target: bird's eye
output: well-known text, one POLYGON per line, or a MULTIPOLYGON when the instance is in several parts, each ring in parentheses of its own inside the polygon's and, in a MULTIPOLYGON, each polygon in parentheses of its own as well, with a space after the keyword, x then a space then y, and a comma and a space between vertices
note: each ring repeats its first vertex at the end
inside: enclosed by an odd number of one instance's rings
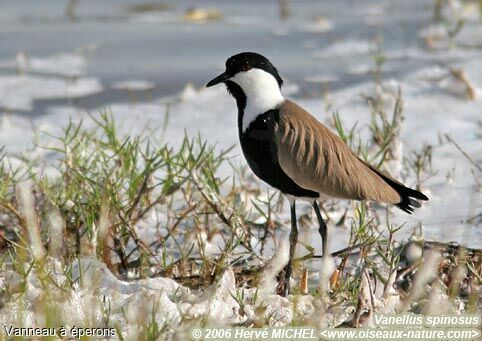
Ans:
POLYGON ((241 66, 241 70, 243 71, 247 71, 251 69, 251 66, 247 63, 242 65, 241 66))

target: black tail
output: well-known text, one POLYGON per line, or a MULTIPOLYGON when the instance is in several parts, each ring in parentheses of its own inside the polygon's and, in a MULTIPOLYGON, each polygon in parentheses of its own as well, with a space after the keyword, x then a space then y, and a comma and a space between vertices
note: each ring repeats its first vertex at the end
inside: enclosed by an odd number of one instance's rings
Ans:
POLYGON ((401 203, 396 204, 397 207, 406 212, 410 214, 417 208, 421 207, 421 204, 413 198, 426 201, 429 200, 424 194, 418 191, 408 188, 404 186, 400 186, 401 190, 394 188, 400 195, 402 199, 401 203))
POLYGON ((395 189, 400 196, 402 200, 400 203, 396 204, 397 207, 409 214, 413 213, 414 209, 421 207, 420 203, 413 199, 420 199, 418 200, 428 201, 429 199, 426 195, 416 190, 406 187, 402 184, 395 181, 385 176, 381 172, 376 172, 394 189, 395 189))
POLYGON ((388 184, 394 189, 395 189, 402 199, 400 203, 394 205, 409 214, 413 213, 414 209, 421 207, 421 204, 417 201, 415 199, 426 201, 430 200, 426 195, 416 190, 406 187, 402 184, 388 177, 380 171, 373 167, 374 166, 369 165, 369 167, 381 177, 388 184))

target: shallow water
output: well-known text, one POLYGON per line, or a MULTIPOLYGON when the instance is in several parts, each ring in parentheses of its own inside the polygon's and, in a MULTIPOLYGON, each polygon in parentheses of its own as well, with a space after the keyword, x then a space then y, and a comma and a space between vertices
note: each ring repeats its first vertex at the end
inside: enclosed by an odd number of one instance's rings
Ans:
MULTIPOLYGON (((280 19, 278 1, 222 1, 205 1, 201 3, 190 1, 166 1, 166 11, 132 12, 129 6, 146 2, 131 0, 108 2, 80 0, 75 10, 76 20, 71 22, 65 14, 67 6, 61 6, 57 0, 47 0, 35 3, 13 0, 6 0, 1 3, 0 19, 0 60, 12 59, 21 50, 28 56, 43 57, 82 50, 88 65, 86 72, 88 76, 98 78, 106 87, 101 93, 77 99, 76 106, 94 108, 116 101, 128 101, 124 93, 109 87, 116 81, 134 78, 148 80, 156 84, 150 94, 153 98, 179 92, 188 81, 200 87, 221 69, 226 57, 242 50, 258 51, 270 57, 285 77, 301 86, 304 94, 317 96, 321 90, 321 84, 304 81, 314 75, 336 75, 338 80, 330 83, 330 88, 335 89, 371 79, 372 75, 347 73, 348 69, 355 66, 373 64, 371 52, 324 56, 322 50, 334 42, 342 40, 365 41, 383 36, 383 46, 386 51, 396 51, 418 46, 418 29, 431 18, 431 0, 402 2, 346 1, 319 2, 315 1, 290 1, 291 17, 285 20, 280 19), (223 14, 221 20, 203 23, 190 22, 182 19, 186 9, 195 6, 217 9, 223 14), (314 16, 321 16, 333 26, 331 31, 319 33, 314 16)), ((392 60, 385 73, 385 77, 395 77, 428 64, 430 62, 414 59, 392 60)), ((65 103, 64 99, 37 102, 31 115, 41 115, 49 105, 65 103)), ((11 69, 0 69, 0 74, 15 72, 11 69)))

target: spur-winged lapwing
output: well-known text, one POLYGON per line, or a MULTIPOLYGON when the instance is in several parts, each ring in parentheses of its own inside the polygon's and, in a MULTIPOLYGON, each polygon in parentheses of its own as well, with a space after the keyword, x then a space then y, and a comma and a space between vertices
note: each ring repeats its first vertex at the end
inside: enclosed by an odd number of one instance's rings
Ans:
POLYGON ((230 57, 226 62, 226 70, 205 86, 210 87, 224 82, 228 91, 235 99, 238 107, 238 131, 243 153, 250 167, 257 176, 270 185, 278 189, 289 198, 291 209, 291 223, 289 260, 286 266, 284 282, 281 282, 281 292, 285 297, 289 291, 289 283, 298 235, 295 202, 296 198, 307 198, 311 201, 319 223, 319 232, 322 238, 323 254, 327 255, 327 229, 320 212, 317 201, 322 196, 361 200, 368 200, 393 204, 410 214, 420 203, 413 199, 428 200, 426 196, 420 192, 406 187, 387 173, 380 170, 362 160, 336 135, 296 103, 284 98, 281 93, 282 79, 277 70, 268 59, 258 53, 245 52, 230 57))

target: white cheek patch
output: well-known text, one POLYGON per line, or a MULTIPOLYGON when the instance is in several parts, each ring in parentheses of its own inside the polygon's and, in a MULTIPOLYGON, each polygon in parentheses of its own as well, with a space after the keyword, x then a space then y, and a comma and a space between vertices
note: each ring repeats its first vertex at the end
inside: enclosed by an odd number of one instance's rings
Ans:
POLYGON ((257 116, 267 111, 275 108, 284 101, 284 97, 282 96, 278 82, 270 73, 260 69, 255 68, 245 72, 240 72, 230 79, 241 87, 246 96, 247 101, 242 123, 242 131, 244 132, 248 127, 251 122, 255 120, 257 116))

